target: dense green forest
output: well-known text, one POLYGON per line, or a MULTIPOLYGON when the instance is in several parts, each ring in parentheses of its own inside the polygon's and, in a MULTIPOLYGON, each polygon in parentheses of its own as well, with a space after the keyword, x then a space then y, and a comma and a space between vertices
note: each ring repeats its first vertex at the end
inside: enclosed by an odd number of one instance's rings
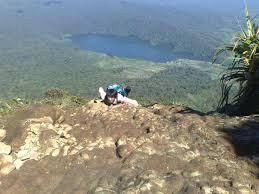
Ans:
POLYGON ((178 103, 190 106, 196 109, 206 111, 214 109, 219 95, 216 91, 217 85, 217 80, 222 68, 217 65, 213 65, 207 62, 184 59, 165 63, 157 63, 153 62, 114 57, 102 54, 64 47, 58 52, 56 51, 57 56, 50 53, 48 49, 44 50, 42 45, 41 52, 52 56, 53 62, 42 66, 40 62, 45 59, 40 57, 33 59, 30 63, 21 61, 20 65, 10 65, 2 66, 6 71, 0 71, 1 82, 0 89, 2 91, 1 96, 5 98, 18 97, 29 99, 41 98, 49 88, 61 88, 73 94, 91 98, 97 97, 97 91, 100 86, 104 87, 112 82, 133 86, 132 96, 144 104, 157 102, 164 103, 178 103), (67 60, 61 61, 65 58, 67 60))
POLYGON ((231 38, 232 34, 236 29, 235 20, 229 16, 223 16, 215 12, 200 8, 192 10, 173 6, 159 6, 152 4, 146 4, 136 3, 129 1, 119 1, 115 0, 107 1, 96 1, 92 0, 86 1, 79 0, 71 2, 67 0, 57 1, 38 0, 36 1, 30 0, 23 2, 16 0, 10 2, 0 1, 0 14, 2 22, 0 27, 1 39, 0 51, 15 55, 11 49, 27 44, 38 44, 37 41, 43 41, 50 46, 54 43, 60 41, 65 34, 86 34, 90 33, 107 34, 122 36, 128 36, 132 35, 144 40, 148 40, 152 45, 164 44, 169 45, 174 53, 178 53, 184 55, 188 58, 195 59, 210 60, 215 48, 223 43, 227 39, 231 38))
POLYGON ((193 9, 189 6, 180 7, 172 4, 140 3, 132 0, 126 1, 112 0, 108 1, 82 0, 71 1, 67 0, 54 1, 50 0, 34 0, 20 1, 16 0, 8 1, 0 0, 0 84, 0 98, 14 98, 19 97, 29 99, 41 98, 49 88, 61 88, 75 95, 92 98, 97 96, 97 88, 101 86, 105 87, 108 83, 115 82, 132 85, 133 90, 131 95, 144 104, 156 102, 184 104, 203 111, 215 109, 219 94, 218 79, 222 68, 205 61, 211 61, 211 57, 218 46, 222 45, 224 41, 230 39, 237 29, 233 15, 223 14, 204 8, 197 7, 193 9), (87 33, 121 36, 135 36, 143 40, 147 40, 153 45, 165 45, 170 47, 173 53, 182 55, 185 59, 162 63, 114 57, 103 54, 80 50, 67 39, 67 35, 89 34, 87 33))
POLYGON ((134 96, 138 99, 144 103, 150 103, 161 102, 167 104, 179 104, 191 106, 192 108, 204 111, 208 111, 214 109, 217 105, 218 100, 220 92, 219 83, 217 79, 218 73, 221 69, 217 66, 211 67, 206 63, 198 61, 179 60, 169 65, 168 68, 152 75, 150 78, 144 79, 136 79, 131 82, 137 92, 134 96))

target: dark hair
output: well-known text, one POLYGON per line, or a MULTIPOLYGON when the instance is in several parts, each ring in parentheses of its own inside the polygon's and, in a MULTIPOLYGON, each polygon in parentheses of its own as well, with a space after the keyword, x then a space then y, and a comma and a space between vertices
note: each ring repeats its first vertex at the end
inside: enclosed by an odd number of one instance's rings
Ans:
POLYGON ((108 96, 106 95, 103 101, 107 106, 110 106, 111 104, 108 99, 108 96))
POLYGON ((107 91, 106 89, 106 94, 104 99, 103 102, 107 105, 109 106, 113 103, 110 102, 108 98, 110 97, 117 98, 117 91, 112 89, 108 89, 107 91))
POLYGON ((117 97, 117 91, 113 89, 107 89, 106 92, 106 96, 111 97, 117 97))

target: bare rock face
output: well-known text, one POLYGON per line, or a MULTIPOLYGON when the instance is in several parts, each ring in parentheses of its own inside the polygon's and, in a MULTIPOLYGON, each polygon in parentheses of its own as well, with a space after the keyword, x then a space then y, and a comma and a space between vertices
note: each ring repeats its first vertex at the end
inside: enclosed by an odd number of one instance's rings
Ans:
POLYGON ((15 165, 13 163, 13 157, 9 155, 5 154, 0 154, 0 178, 1 176, 5 176, 7 175, 15 169, 15 165))
POLYGON ((6 130, 0 129, 0 141, 2 141, 6 136, 6 130))
POLYGON ((9 150, 0 156, 0 172, 1 176, 0 193, 209 193, 259 193, 259 173, 257 163, 259 156, 259 119, 256 115, 248 117, 225 117, 221 115, 205 115, 184 107, 155 105, 149 108, 135 107, 120 105, 108 107, 99 101, 92 101, 87 105, 75 110, 58 110, 48 106, 30 110, 30 112, 37 111, 33 114, 23 114, 28 116, 21 119, 20 125, 16 134, 24 134, 20 137, 8 138, 12 151, 10 156, 9 150), (37 117, 30 117, 33 115, 41 115, 37 117))
POLYGON ((1 167, 0 172, 1 175, 3 176, 7 175, 15 169, 15 165, 12 163, 6 163, 5 165, 1 167))
POLYGON ((11 153, 11 146, 9 145, 4 144, 6 143, 0 142, 0 154, 7 154, 7 155, 11 153))

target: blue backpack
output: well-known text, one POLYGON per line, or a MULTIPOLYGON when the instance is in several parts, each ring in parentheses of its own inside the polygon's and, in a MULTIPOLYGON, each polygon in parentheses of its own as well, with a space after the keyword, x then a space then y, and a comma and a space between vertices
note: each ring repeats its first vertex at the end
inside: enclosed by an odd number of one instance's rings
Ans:
POLYGON ((122 95, 122 96, 126 96, 127 94, 124 88, 118 84, 112 84, 108 86, 106 90, 106 94, 109 96, 117 96, 118 93, 122 95))

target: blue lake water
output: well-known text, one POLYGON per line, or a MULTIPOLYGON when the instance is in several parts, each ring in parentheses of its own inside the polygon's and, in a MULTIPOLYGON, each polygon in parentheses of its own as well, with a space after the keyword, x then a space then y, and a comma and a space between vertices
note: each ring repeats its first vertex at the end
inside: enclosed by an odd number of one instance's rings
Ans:
POLYGON ((178 58, 172 51, 172 47, 169 45, 157 46, 153 46, 147 41, 142 40, 137 38, 133 36, 125 37, 121 37, 109 35, 87 34, 89 35, 76 35, 69 37, 75 45, 79 46, 81 49, 88 50, 101 53, 105 53, 109 55, 120 57, 124 57, 134 59, 139 59, 152 61, 157 62, 163 62, 170 61, 174 60, 178 58))

